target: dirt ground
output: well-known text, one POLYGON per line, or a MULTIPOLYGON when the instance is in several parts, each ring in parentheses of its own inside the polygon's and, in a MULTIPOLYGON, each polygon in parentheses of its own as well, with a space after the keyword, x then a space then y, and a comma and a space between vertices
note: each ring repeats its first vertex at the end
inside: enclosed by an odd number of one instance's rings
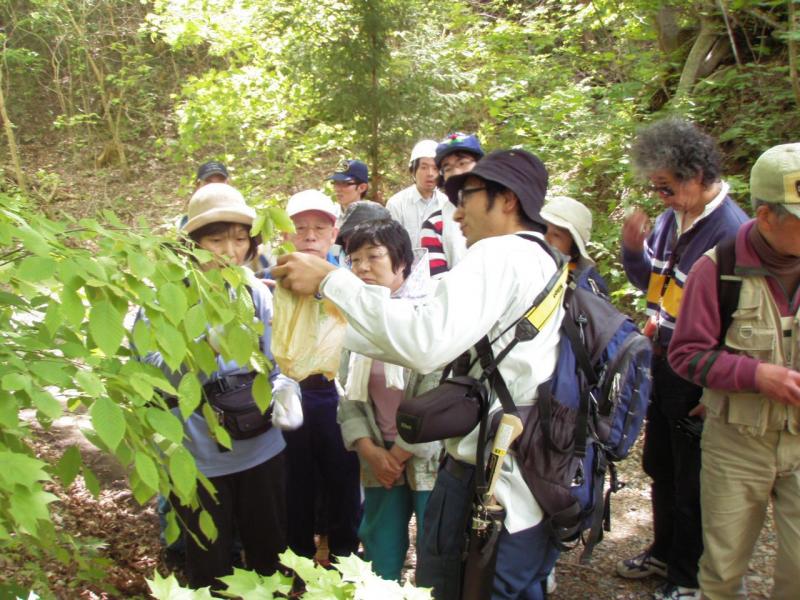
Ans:
MULTIPOLYGON (((168 571, 158 537, 158 524, 153 501, 145 506, 138 505, 129 492, 123 470, 113 459, 99 452, 85 440, 79 430, 87 424, 84 416, 61 417, 48 431, 40 431, 37 440, 39 455, 53 461, 71 444, 78 444, 84 459, 98 475, 104 488, 96 499, 89 493, 80 477, 67 490, 53 489, 60 499, 56 509, 61 527, 81 539, 94 540, 100 556, 108 560, 103 582, 117 589, 111 590, 101 584, 75 583, 73 572, 56 563, 47 567, 51 588, 58 598, 102 599, 147 597, 145 578, 150 578, 156 568, 165 575, 168 571)), ((620 464, 621 478, 627 485, 612 498, 612 528, 597 547, 590 565, 578 564, 582 546, 563 554, 557 565, 557 589, 551 597, 555 600, 628 600, 650 598, 653 591, 661 582, 657 577, 636 581, 625 580, 613 574, 615 561, 637 554, 647 546, 651 538, 649 482, 639 467, 641 448, 640 442, 632 456, 620 464)), ((776 540, 770 516, 761 536, 748 573, 747 583, 751 599, 767 599, 772 585, 772 566, 775 556, 776 540)), ((13 579, 17 566, 6 562, 0 581, 13 579)), ((413 547, 409 553, 409 574, 413 573, 413 547)))

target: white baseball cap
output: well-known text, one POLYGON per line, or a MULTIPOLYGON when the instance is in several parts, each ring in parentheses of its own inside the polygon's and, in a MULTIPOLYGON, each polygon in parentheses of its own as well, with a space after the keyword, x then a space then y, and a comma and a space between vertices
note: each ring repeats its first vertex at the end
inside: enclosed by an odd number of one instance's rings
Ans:
POLYGON ((409 169, 413 166, 414 161, 421 158, 436 158, 436 150, 439 143, 434 140, 422 140, 416 144, 412 150, 411 156, 409 162, 409 169))
POLYGON ((586 249, 586 244, 590 241, 592 225, 592 212, 580 202, 572 198, 564 196, 553 196, 547 198, 540 214, 546 222, 569 231, 581 255, 591 260, 586 249))
POLYGON ((311 211, 318 211, 326 214, 335 222, 338 218, 340 213, 340 209, 331 199, 331 198, 321 191, 316 189, 309 189, 297 193, 290 197, 286 209, 287 213, 290 218, 301 213, 311 211))

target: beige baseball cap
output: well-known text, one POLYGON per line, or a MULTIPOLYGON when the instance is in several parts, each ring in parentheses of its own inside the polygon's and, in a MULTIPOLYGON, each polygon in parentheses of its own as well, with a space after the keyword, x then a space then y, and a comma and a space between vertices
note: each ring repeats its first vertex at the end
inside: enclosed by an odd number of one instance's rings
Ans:
POLYGON ((752 202, 760 201, 776 204, 781 204, 794 216, 800 218, 800 143, 792 143, 772 147, 761 155, 753 166, 750 175, 750 190, 752 202))
POLYGON ((586 244, 590 241, 592 226, 592 213, 584 204, 572 198, 565 196, 552 196, 547 198, 540 215, 546 222, 569 231, 581 255, 591 260, 586 249, 586 244))
POLYGON ((190 233, 210 223, 223 222, 239 223, 244 225, 251 226, 256 216, 256 211, 247 205, 241 193, 230 185, 223 183, 212 183, 203 186, 196 191, 189 202, 187 211, 188 221, 182 226, 185 233, 190 233))

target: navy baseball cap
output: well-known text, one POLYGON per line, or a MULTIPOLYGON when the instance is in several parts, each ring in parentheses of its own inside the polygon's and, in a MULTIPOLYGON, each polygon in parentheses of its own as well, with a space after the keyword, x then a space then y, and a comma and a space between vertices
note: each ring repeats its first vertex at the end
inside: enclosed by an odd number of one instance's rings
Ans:
POLYGON ((435 161, 437 168, 441 168, 441 163, 445 157, 456 152, 462 152, 472 154, 478 160, 484 156, 484 152, 476 135, 456 132, 449 135, 437 145, 436 150, 435 161))
POLYGON ((196 179, 198 181, 204 181, 212 175, 219 174, 223 176, 227 179, 229 176, 227 169, 223 163, 216 161, 210 161, 200 165, 197 172, 196 179))
POLYGON ((344 160, 339 166, 338 170, 333 174, 327 178, 328 180, 345 182, 354 181, 361 183, 369 183, 369 172, 366 164, 358 160, 344 160))
POLYGON ((458 194, 468 177, 473 176, 498 183, 512 191, 519 199, 522 210, 531 221, 547 226, 540 213, 544 203, 549 178, 546 168, 540 159, 531 153, 520 149, 495 151, 482 158, 470 172, 451 177, 445 184, 445 190, 449 199, 454 205, 458 206, 458 194))

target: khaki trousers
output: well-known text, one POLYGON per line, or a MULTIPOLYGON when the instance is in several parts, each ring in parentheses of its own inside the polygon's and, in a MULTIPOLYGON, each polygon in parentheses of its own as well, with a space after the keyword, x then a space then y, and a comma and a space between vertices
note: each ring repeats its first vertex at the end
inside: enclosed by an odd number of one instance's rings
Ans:
POLYGON ((778 546, 772 598, 779 600, 800 600, 800 436, 785 431, 771 431, 762 436, 752 436, 718 418, 709 416, 706 420, 702 437, 701 501, 704 545, 704 552, 700 561, 699 583, 705 598, 711 600, 746 599, 744 579, 752 552, 765 519, 768 502, 772 499, 778 546))

